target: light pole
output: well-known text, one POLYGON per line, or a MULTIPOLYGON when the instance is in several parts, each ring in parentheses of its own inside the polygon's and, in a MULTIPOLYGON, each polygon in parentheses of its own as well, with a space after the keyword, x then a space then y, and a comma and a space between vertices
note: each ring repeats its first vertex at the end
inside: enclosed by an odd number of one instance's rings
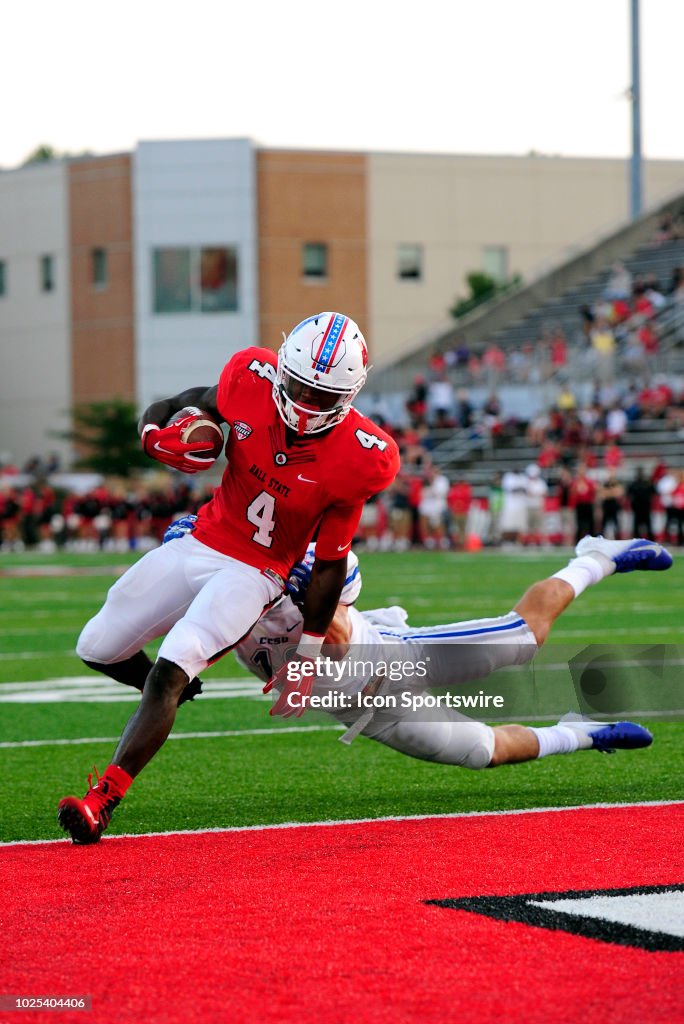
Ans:
POLYGON ((639 15, 639 0, 630 0, 631 16, 631 86, 630 90, 631 104, 631 116, 632 152, 630 163, 630 214, 632 219, 636 219, 642 212, 642 175, 640 70, 639 15))

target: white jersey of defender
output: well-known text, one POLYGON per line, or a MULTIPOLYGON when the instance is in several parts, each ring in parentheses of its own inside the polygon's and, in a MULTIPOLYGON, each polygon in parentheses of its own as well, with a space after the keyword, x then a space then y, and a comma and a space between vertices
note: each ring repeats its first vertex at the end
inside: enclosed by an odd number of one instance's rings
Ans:
MULTIPOLYGON (((371 663, 397 661, 415 666, 414 671, 408 671, 404 683, 411 685, 417 678, 422 680, 421 688, 452 686, 484 678, 500 668, 528 663, 537 651, 536 639, 524 620, 514 612, 496 618, 465 621, 442 626, 414 628, 407 625, 407 612, 398 606, 361 612, 350 606, 348 611, 351 628, 350 647, 344 661, 364 666, 359 672, 340 672, 340 682, 335 688, 347 694, 358 693, 377 674, 366 667, 371 663)), ((303 616, 287 595, 262 616, 251 632, 235 649, 235 654, 242 665, 267 682, 295 652, 302 632, 303 616)), ((331 686, 328 679, 323 685, 316 684, 314 691, 326 692, 331 686)), ((360 574, 353 589, 360 589, 360 574)))
MULTIPOLYGON (((407 611, 397 606, 389 608, 360 612, 352 606, 348 610, 351 628, 350 649, 343 662, 354 658, 357 663, 399 660, 405 664, 422 662, 429 666, 428 677, 422 679, 420 688, 448 686, 484 677, 500 668, 530 662, 537 649, 535 637, 515 611, 499 618, 474 620, 450 625, 415 629, 407 626, 407 611)), ((479 769, 490 763, 494 749, 494 732, 488 725, 472 720, 452 709, 437 710, 423 707, 402 717, 394 712, 374 711, 362 730, 362 734, 402 753, 419 759, 479 769)), ((289 596, 285 596, 264 615, 234 651, 240 663, 266 682, 295 653, 302 631, 302 615, 289 596)), ((335 685, 329 679, 315 682, 313 694, 325 695, 331 688, 351 698, 377 675, 365 668, 355 674, 345 673, 335 685)), ((361 590, 361 578, 357 564, 350 563, 341 602, 351 604, 361 590)), ((332 708, 329 714, 349 727, 357 720, 359 713, 332 708)), ((415 684, 415 673, 407 673, 403 686, 415 684)))

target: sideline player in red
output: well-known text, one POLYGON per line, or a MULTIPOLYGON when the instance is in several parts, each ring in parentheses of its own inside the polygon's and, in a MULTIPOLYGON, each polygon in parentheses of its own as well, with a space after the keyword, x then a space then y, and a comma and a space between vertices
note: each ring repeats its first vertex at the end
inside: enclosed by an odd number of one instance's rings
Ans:
POLYGON ((304 605, 304 628, 297 652, 301 658, 317 656, 337 605, 345 579, 346 559, 366 500, 392 483, 399 466, 398 448, 391 438, 351 406, 367 376, 367 346, 356 322, 341 314, 327 311, 303 320, 285 340, 277 356, 268 349, 249 348, 235 354, 225 366, 217 386, 194 388, 151 405, 140 420, 143 447, 149 455, 187 473, 208 467, 214 459, 203 459, 200 443, 184 444, 180 438, 184 420, 163 427, 176 412, 193 405, 228 425, 227 468, 211 500, 201 508, 194 533, 149 552, 112 587, 100 612, 84 626, 76 651, 90 667, 144 691, 140 705, 127 724, 108 768, 82 799, 70 795, 59 802, 58 821, 77 844, 97 842, 128 787, 169 736, 179 702, 199 692, 198 674, 236 645, 282 592, 291 566, 301 559, 317 530, 316 560, 304 605), (154 665, 143 651, 145 643, 166 633, 154 665))

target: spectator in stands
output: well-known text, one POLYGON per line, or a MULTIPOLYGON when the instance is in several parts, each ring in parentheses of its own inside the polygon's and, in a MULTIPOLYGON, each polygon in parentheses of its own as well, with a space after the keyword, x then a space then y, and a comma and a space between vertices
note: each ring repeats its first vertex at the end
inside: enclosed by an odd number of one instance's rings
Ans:
POLYGON ((489 440, 492 445, 495 444, 497 439, 501 437, 504 431, 505 424, 502 415, 502 407, 501 402, 497 394, 493 392, 488 397, 482 409, 481 418, 481 422, 484 430, 484 434, 489 440))
POLYGON ((627 413, 616 401, 606 413, 606 440, 619 440, 624 434, 627 429, 628 423, 627 413))
POLYGON ((585 446, 588 440, 588 433, 577 414, 571 412, 565 419, 561 439, 562 457, 566 458, 569 454, 571 458, 581 446, 585 446))
POLYGON ((678 530, 678 522, 679 518, 676 507, 673 503, 673 495, 678 483, 678 478, 676 472, 664 466, 664 471, 657 476, 653 473, 651 479, 654 484, 665 514, 664 534, 666 543, 671 540, 673 536, 678 530))
POLYGON ((609 300, 620 299, 630 299, 632 290, 632 276, 629 270, 620 262, 616 262, 613 267, 603 292, 603 297, 609 300))
POLYGON ((426 380, 423 375, 417 375, 414 380, 413 390, 407 401, 406 406, 412 425, 415 426, 425 421, 427 406, 427 393, 428 393, 426 380))
POLYGON ((597 490, 595 482, 587 474, 587 465, 582 462, 578 464, 576 473, 570 486, 570 501, 575 513, 575 543, 578 543, 581 538, 586 535, 594 535, 595 531, 594 522, 594 506, 597 490))
POLYGON ((463 429, 468 429, 472 426, 474 410, 467 389, 460 389, 457 394, 456 411, 456 417, 458 425, 463 429))
POLYGON ((678 266, 674 269, 669 290, 670 300, 678 306, 684 304, 684 266, 678 266))
POLYGON ((652 522, 652 505, 656 490, 654 484, 646 477, 643 467, 638 466, 633 480, 627 486, 627 496, 633 515, 633 524, 631 535, 635 537, 644 537, 654 541, 652 522))
POLYGON ((391 430, 391 417, 389 407, 385 397, 381 394, 376 392, 371 395, 369 410, 367 414, 375 424, 386 430, 391 430))
POLYGON ((607 538, 614 539, 621 539, 619 518, 625 493, 624 488, 615 475, 609 475, 605 481, 600 487, 598 495, 601 507, 601 534, 607 538))
POLYGON ((384 502, 380 496, 374 495, 364 503, 357 533, 358 539, 364 542, 368 550, 378 550, 381 546, 386 530, 386 516, 384 502))
POLYGON ((516 470, 511 470, 504 473, 502 479, 503 498, 501 516, 501 531, 503 540, 517 542, 525 531, 527 527, 527 479, 524 472, 516 470))
POLYGON ((577 408, 577 398, 569 383, 564 383, 556 398, 556 406, 558 410, 565 413, 573 411, 577 408))
POLYGON ((412 486, 410 477, 403 470, 397 476, 389 494, 389 520, 393 551, 405 551, 410 548, 412 535, 412 509, 411 500, 412 486))
POLYGON ((17 488, 4 485, 0 493, 0 540, 3 550, 13 549, 19 540, 20 498, 17 488))
POLYGON ((473 499, 472 488, 469 482, 463 478, 453 482, 448 492, 447 501, 449 516, 449 535, 452 546, 457 549, 461 549, 465 546, 468 515, 473 499))
POLYGON ((674 397, 673 392, 666 378, 660 375, 654 381, 652 386, 645 388, 639 393, 638 400, 644 419, 663 419, 674 397))
POLYGON ((557 496, 561 522, 562 542, 566 545, 571 545, 575 530, 575 514, 571 498, 572 474, 567 467, 562 467, 559 473, 557 488, 557 496))
POLYGON ((650 303, 656 313, 666 306, 667 301, 660 284, 654 273, 649 273, 645 275, 643 282, 644 288, 644 294, 650 303))
POLYGON ((622 465, 624 460, 622 451, 614 440, 610 440, 605 446, 603 454, 603 464, 611 477, 622 465))
POLYGON ((487 382, 490 387, 496 387, 502 378, 506 368, 506 355, 501 347, 495 343, 491 343, 485 350, 482 359, 482 366, 486 375, 487 382))
POLYGON ((508 361, 508 370, 510 379, 517 383, 527 383, 531 378, 533 358, 533 352, 529 347, 525 346, 523 348, 515 349, 509 354, 508 361))
POLYGON ((560 457, 560 449, 554 440, 547 438, 543 442, 540 452, 537 459, 537 465, 543 470, 548 470, 554 467, 558 464, 560 457))
POLYGON ((528 424, 526 435, 529 442, 536 447, 542 446, 547 438, 554 440, 551 436, 551 417, 549 411, 540 411, 534 415, 528 424))
POLYGON ((684 470, 679 470, 677 474, 677 483, 671 495, 671 507, 675 511, 677 519, 677 542, 678 546, 684 545, 684 470))
POLYGON ((552 333, 550 341, 549 351, 552 375, 564 369, 567 364, 568 353, 567 352, 567 342, 564 331, 561 327, 557 327, 552 333))
POLYGON ((638 329, 634 327, 627 333, 624 343, 621 362, 626 372, 632 381, 638 381, 643 384, 647 382, 650 376, 650 370, 646 352, 640 338, 638 329))
POLYGON ((449 489, 449 480, 432 465, 426 467, 419 507, 421 537, 425 547, 431 549, 438 547, 444 548, 449 546, 446 534, 447 496, 449 489))
POLYGON ((602 381, 610 381, 614 380, 616 345, 615 336, 612 328, 606 317, 598 315, 590 333, 590 339, 595 365, 597 377, 602 381))
POLYGON ((546 536, 545 525, 545 503, 548 492, 548 487, 537 464, 533 463, 528 465, 525 472, 526 480, 526 510, 527 514, 526 531, 526 542, 530 544, 541 545, 546 536))
POLYGON ((501 536, 501 519, 503 500, 502 473, 497 472, 492 480, 488 490, 488 507, 489 515, 488 538, 488 543, 494 545, 500 544, 501 536))
POLYGON ((429 358, 428 364, 431 374, 436 377, 443 375, 447 368, 446 360, 444 355, 440 350, 435 349, 429 358))
POLYGON ((658 330, 655 324, 642 317, 634 316, 633 321, 635 326, 637 338, 643 350, 646 360, 647 365, 658 352, 660 346, 660 342, 658 330))
POLYGON ((472 352, 469 357, 467 367, 468 378, 470 382, 475 384, 479 383, 483 372, 481 358, 474 352, 472 352))
POLYGON ((648 294, 647 286, 644 280, 638 280, 634 285, 632 299, 632 308, 634 314, 639 314, 646 318, 652 317, 656 313, 656 308, 648 294))
POLYGON ((677 214, 669 213, 664 214, 660 217, 653 241, 656 245, 684 237, 684 222, 682 218, 682 213, 678 212, 677 214))
POLYGON ((585 347, 590 347, 590 335, 596 318, 591 306, 587 304, 583 304, 579 309, 581 324, 578 342, 585 347))
POLYGON ((455 366, 460 369, 466 369, 470 360, 471 352, 468 346, 463 339, 458 339, 453 350, 455 358, 455 366))
POLYGON ((428 386, 428 406, 432 419, 437 419, 449 421, 453 418, 455 400, 453 386, 445 373, 440 373, 428 386))
MULTIPOLYGON (((457 425, 455 418, 444 410, 440 409, 433 421, 432 426, 433 431, 441 431, 448 430, 452 431, 457 425)), ((423 442, 428 449, 432 449, 433 443, 431 436, 428 436, 423 442)))
POLYGON ((586 440, 595 445, 602 445, 605 440, 605 414, 601 404, 595 402, 579 410, 578 417, 582 425, 586 440))

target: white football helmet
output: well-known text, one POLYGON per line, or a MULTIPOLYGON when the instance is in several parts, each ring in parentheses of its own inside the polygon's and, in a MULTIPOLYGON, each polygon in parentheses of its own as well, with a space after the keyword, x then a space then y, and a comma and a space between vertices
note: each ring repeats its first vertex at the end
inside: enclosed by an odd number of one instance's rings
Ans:
POLYGON ((333 312, 323 312, 301 321, 286 338, 279 351, 276 379, 273 389, 273 397, 284 423, 301 434, 312 434, 321 432, 341 422, 349 412, 354 398, 365 382, 367 374, 368 354, 365 340, 357 324, 345 315, 333 312))

